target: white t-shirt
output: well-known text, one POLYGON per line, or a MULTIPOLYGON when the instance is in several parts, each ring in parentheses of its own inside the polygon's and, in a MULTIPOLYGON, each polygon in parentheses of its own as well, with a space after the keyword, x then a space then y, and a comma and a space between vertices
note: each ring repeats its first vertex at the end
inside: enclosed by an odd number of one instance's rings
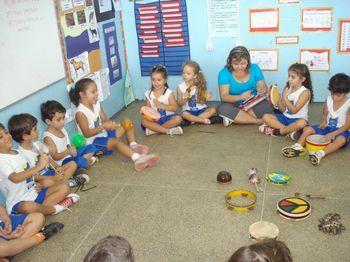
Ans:
MULTIPOLYGON (((36 152, 34 150, 35 150, 33 147, 33 150, 28 150, 23 148, 20 145, 17 150, 21 156, 29 163, 30 167, 36 167, 39 163, 39 159, 40 155, 36 152)), ((48 170, 48 168, 46 168, 42 170, 38 173, 41 175, 45 174, 48 170)))
MULTIPOLYGON (((206 104, 202 104, 195 102, 197 101, 197 97, 196 93, 197 91, 197 87, 195 86, 191 88, 190 94, 192 101, 188 101, 182 106, 182 110, 200 110, 207 107, 207 105, 206 104)), ((184 94, 183 95, 186 93, 187 87, 186 83, 184 82, 182 82, 179 86, 180 91, 184 94)))
MULTIPOLYGON (((175 112, 165 110, 157 108, 154 103, 153 100, 156 98, 153 91, 151 93, 151 90, 147 90, 145 93, 145 95, 152 108, 156 110, 160 113, 161 117, 175 114, 175 112)), ((174 92, 169 88, 167 88, 165 92, 160 96, 157 99, 159 102, 165 105, 169 105, 169 99, 170 95, 174 92)))
MULTIPOLYGON (((78 107, 77 108, 76 113, 80 112, 84 114, 86 117, 88 121, 88 125, 89 129, 93 129, 101 125, 102 121, 100 117, 100 112, 101 108, 99 102, 97 102, 93 107, 93 111, 92 111, 84 105, 80 103, 78 107)), ((86 144, 92 144, 95 138, 100 137, 107 137, 107 133, 104 129, 97 134, 91 137, 87 138, 86 139, 86 144)), ((78 130, 82 134, 83 134, 78 124, 76 122, 78 130)))
MULTIPOLYGON (((292 114, 287 107, 284 113, 283 113, 286 117, 291 118, 302 118, 306 120, 308 120, 308 109, 309 101, 307 101, 304 105, 299 111, 294 114, 292 114)), ((288 95, 288 100, 294 105, 296 105, 297 101, 298 101, 301 94, 305 91, 309 91, 306 87, 302 86, 299 89, 292 93, 288 95)))
MULTIPOLYGON (((49 137, 53 142, 55 144, 57 153, 61 153, 65 151, 69 147, 71 146, 68 133, 67 132, 64 127, 61 131, 62 131, 64 135, 65 136, 61 138, 53 134, 48 131, 44 132, 44 138, 49 137)), ((54 160, 57 165, 62 166, 62 164, 63 160, 71 156, 66 156, 59 160, 54 160)))
POLYGON ((329 96, 326 101, 327 105, 328 112, 327 117, 327 126, 330 126, 339 128, 345 125, 346 121, 346 118, 348 110, 350 110, 350 100, 348 97, 345 103, 339 108, 335 111, 334 112, 333 105, 333 101, 331 96, 329 96))
POLYGON ((37 198, 38 194, 35 189, 34 177, 31 177, 23 181, 16 183, 11 182, 8 177, 13 173, 18 173, 23 171, 29 168, 29 164, 18 152, 16 155, 8 154, 4 154, 0 153, 0 190, 6 198, 6 204, 7 212, 10 214, 14 205, 19 202, 24 201, 33 201, 37 198))

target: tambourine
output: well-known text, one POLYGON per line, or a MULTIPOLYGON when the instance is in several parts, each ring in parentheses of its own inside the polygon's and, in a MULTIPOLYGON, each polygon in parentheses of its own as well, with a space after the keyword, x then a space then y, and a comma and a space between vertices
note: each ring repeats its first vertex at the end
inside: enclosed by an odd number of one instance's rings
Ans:
POLYGON ((324 149, 327 145, 331 143, 331 141, 326 138, 326 137, 322 135, 314 134, 315 135, 311 135, 306 138, 306 142, 305 146, 309 153, 312 152, 318 151, 324 149))
POLYGON ((159 112, 152 108, 147 106, 142 106, 140 110, 140 114, 146 118, 148 120, 153 122, 157 122, 161 117, 161 114, 160 116, 159 112))
POLYGON ((268 98, 271 104, 272 104, 276 109, 279 98, 279 92, 278 87, 275 83, 275 85, 273 85, 269 88, 268 93, 268 98))
POLYGON ((268 239, 277 239, 277 238, 279 234, 279 229, 275 224, 265 221, 260 221, 254 223, 249 226, 249 232, 251 240, 255 242, 262 241, 268 239))
POLYGON ((285 198, 280 200, 277 205, 277 213, 283 218, 296 221, 301 220, 308 218, 311 214, 311 206, 309 202, 304 199, 296 197, 292 197, 288 198, 285 198))
POLYGON ((247 190, 241 189, 237 189, 239 190, 234 190, 225 195, 225 199, 226 203, 228 209, 232 210, 241 211, 245 211, 252 210, 255 208, 256 200, 257 199, 255 194, 247 190))
POLYGON ((268 173, 265 177, 266 180, 272 184, 277 185, 285 185, 289 183, 291 179, 291 178, 288 174, 281 172, 270 172, 272 173, 268 173))

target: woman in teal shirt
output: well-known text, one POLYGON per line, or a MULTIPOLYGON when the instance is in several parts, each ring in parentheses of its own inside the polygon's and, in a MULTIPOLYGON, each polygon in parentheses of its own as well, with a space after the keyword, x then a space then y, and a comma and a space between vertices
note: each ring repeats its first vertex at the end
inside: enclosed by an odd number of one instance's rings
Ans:
POLYGON ((243 103, 243 101, 247 99, 253 95, 266 93, 267 89, 262 72, 257 64, 251 64, 248 50, 242 46, 238 46, 232 49, 228 57, 226 66, 219 72, 218 78, 220 93, 221 103, 218 108, 219 115, 223 117, 224 126, 227 126, 234 122, 238 124, 255 124, 259 125, 262 124, 262 116, 266 113, 273 113, 273 108, 266 99, 256 105, 248 111, 243 111, 236 107, 243 103))

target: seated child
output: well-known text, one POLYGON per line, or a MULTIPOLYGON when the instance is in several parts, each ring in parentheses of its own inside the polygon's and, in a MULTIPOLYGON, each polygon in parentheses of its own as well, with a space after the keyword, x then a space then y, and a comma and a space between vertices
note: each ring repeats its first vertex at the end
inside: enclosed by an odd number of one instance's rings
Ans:
MULTIPOLYGON (((9 131, 15 141, 19 143, 19 147, 18 151, 27 161, 32 168, 37 165, 40 157, 47 154, 49 152, 39 152, 46 150, 41 150, 38 148, 36 148, 38 138, 37 119, 33 116, 29 114, 18 114, 20 115, 15 115, 10 118, 8 126, 9 127, 9 131)), ((54 181, 68 181, 70 186, 75 186, 82 180, 89 182, 89 177, 85 174, 80 174, 76 176, 73 176, 78 166, 73 162, 67 163, 61 166, 59 166, 53 161, 49 158, 49 165, 53 169, 46 168, 39 173, 35 178, 39 183, 45 182, 47 183, 48 179, 44 179, 42 178, 52 177, 54 181)), ((49 187, 51 184, 43 184, 44 187, 49 187)))
POLYGON ((68 185, 62 182, 54 184, 48 188, 42 188, 39 183, 35 183, 34 176, 44 169, 45 169, 48 163, 48 156, 44 155, 40 159, 38 165, 34 167, 29 167, 29 163, 16 151, 12 149, 13 143, 12 137, 2 124, 0 124, 0 192, 2 192, 6 199, 6 206, 8 214, 20 214, 40 212, 45 215, 53 214, 57 214, 65 210, 79 200, 79 196, 76 194, 70 194, 67 196, 69 189, 68 185))
POLYGON ((331 143, 329 144, 322 150, 309 154, 309 159, 313 165, 319 165, 322 158, 336 151, 341 148, 346 146, 350 136, 350 100, 347 96, 350 91, 350 77, 342 72, 331 77, 328 88, 331 94, 327 99, 324 105, 322 115, 321 124, 312 126, 305 127, 302 134, 299 139, 298 142, 291 146, 282 148, 282 153, 284 156, 289 158, 301 155, 306 155, 307 151, 304 147, 308 136, 314 134, 324 135, 331 143))
POLYGON ((70 98, 73 104, 77 106, 75 117, 79 132, 85 136, 87 144, 93 144, 104 154, 111 154, 115 150, 132 159, 134 163, 134 168, 137 172, 141 171, 145 168, 155 166, 159 160, 159 154, 155 154, 147 155, 149 148, 136 142, 134 130, 132 124, 116 127, 116 123, 111 120, 108 120, 98 100, 97 86, 93 80, 86 78, 85 79, 81 79, 75 84, 75 88, 72 88, 69 93, 70 98), (129 144, 129 146, 123 143, 120 139, 126 133, 126 138, 129 144))
POLYGON ((92 144, 85 146, 83 146, 77 149, 71 145, 68 133, 64 127, 65 121, 65 117, 66 109, 57 101, 52 100, 41 104, 41 115, 42 119, 48 126, 47 132, 44 132, 44 136, 43 140, 48 147, 50 155, 57 165, 61 166, 72 161, 73 161, 77 164, 78 168, 87 168, 95 163, 97 159, 94 155, 98 151, 96 147, 92 144))
POLYGON ((83 262, 92 262, 96 261, 101 262, 115 261, 122 262, 134 262, 134 257, 131 245, 127 240, 122 237, 110 235, 100 240, 93 246, 85 257, 83 262))
POLYGON ((309 102, 311 102, 313 98, 313 93, 312 84, 308 67, 304 64, 292 64, 288 70, 288 82, 282 93, 282 97, 279 98, 278 103, 278 109, 284 114, 265 114, 262 119, 264 123, 259 127, 259 131, 267 135, 279 136, 284 135, 288 135, 295 141, 295 136, 298 130, 302 130, 308 123, 308 108, 309 102))
POLYGON ((154 66, 151 74, 151 78, 152 84, 151 89, 145 92, 147 106, 152 108, 157 111, 162 117, 156 122, 151 121, 145 118, 141 119, 141 126, 147 136, 159 133, 164 134, 171 135, 182 135, 183 131, 180 125, 182 118, 174 112, 178 111, 177 110, 178 106, 172 90, 169 87, 167 83, 167 69, 163 66, 154 66))
POLYGON ((178 86, 177 91, 178 103, 182 108, 181 115, 184 120, 187 120, 186 124, 194 123, 211 124, 219 122, 223 123, 222 122, 222 118, 218 116, 215 117, 216 111, 215 107, 209 107, 205 104, 208 96, 207 91, 206 81, 198 63, 194 61, 188 61, 183 64, 183 72, 182 76, 184 81, 178 86))
POLYGON ((0 259, 3 258, 16 255, 20 253, 33 246, 37 245, 50 238, 54 234, 59 231, 63 228, 63 224, 58 222, 51 223, 43 228, 45 221, 43 214, 39 213, 24 214, 16 215, 10 215, 8 216, 5 208, 0 201, 0 259))

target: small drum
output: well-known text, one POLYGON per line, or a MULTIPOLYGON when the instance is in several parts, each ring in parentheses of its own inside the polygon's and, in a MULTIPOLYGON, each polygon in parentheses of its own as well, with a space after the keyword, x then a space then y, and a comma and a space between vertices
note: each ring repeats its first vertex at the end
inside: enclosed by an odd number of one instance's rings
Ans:
POLYGON ((265 221, 260 221, 254 223, 249 226, 249 233, 252 241, 255 242, 262 241, 266 239, 277 239, 277 238, 279 234, 279 229, 275 224, 265 221))
POLYGON ((279 94, 278 87, 275 83, 275 85, 273 85, 269 88, 268 93, 268 98, 271 104, 276 108, 277 108, 277 104, 279 99, 279 94))
POLYGON ((289 183, 291 179, 291 178, 288 174, 281 172, 272 172, 268 174, 267 174, 265 178, 266 180, 272 184, 277 185, 285 185, 289 183))
POLYGON ((324 149, 331 141, 330 141, 324 137, 326 136, 315 134, 313 135, 311 135, 306 138, 306 148, 309 152, 310 153, 324 149))
POLYGON ((280 200, 277 205, 277 213, 282 217, 286 219, 297 221, 302 220, 308 218, 311 214, 311 207, 310 203, 305 200, 301 198, 295 197, 291 197, 289 198, 285 198, 280 200))
POLYGON ((156 110, 152 108, 147 106, 142 106, 140 110, 140 114, 146 118, 148 120, 153 122, 157 122, 161 117, 161 115, 156 110))
POLYGON ((225 199, 226 203, 228 209, 232 210, 241 211, 245 211, 252 210, 255 208, 256 200, 257 199, 255 194, 247 190, 241 189, 237 189, 239 190, 234 190, 225 195, 225 199))

